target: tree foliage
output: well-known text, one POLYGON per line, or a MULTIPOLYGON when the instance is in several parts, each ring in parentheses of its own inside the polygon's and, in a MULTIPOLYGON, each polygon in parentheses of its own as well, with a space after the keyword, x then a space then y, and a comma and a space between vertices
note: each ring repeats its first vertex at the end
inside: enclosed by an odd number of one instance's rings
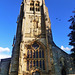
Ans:
POLYGON ((73 46, 73 48, 71 50, 72 54, 71 54, 73 58, 75 64, 75 15, 73 16, 71 16, 70 20, 67 21, 71 22, 71 24, 69 28, 71 31, 68 35, 69 37, 69 41, 70 39, 69 45, 73 46))

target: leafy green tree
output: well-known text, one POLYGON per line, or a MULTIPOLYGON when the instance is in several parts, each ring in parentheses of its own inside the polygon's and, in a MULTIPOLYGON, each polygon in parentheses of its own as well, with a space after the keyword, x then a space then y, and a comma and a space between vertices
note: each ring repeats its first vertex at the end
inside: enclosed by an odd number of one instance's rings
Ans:
POLYGON ((71 31, 68 36, 70 37, 69 40, 70 40, 69 45, 73 46, 73 48, 71 50, 72 54, 71 54, 73 58, 74 63, 75 65, 75 15, 73 16, 71 16, 70 20, 67 21, 71 22, 71 24, 69 28, 71 31))

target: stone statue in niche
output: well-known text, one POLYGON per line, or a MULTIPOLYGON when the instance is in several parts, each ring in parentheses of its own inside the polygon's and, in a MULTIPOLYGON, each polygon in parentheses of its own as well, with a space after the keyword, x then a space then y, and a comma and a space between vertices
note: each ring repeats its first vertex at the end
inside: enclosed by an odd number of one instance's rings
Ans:
POLYGON ((60 65, 63 66, 65 66, 65 60, 62 56, 60 60, 60 65))

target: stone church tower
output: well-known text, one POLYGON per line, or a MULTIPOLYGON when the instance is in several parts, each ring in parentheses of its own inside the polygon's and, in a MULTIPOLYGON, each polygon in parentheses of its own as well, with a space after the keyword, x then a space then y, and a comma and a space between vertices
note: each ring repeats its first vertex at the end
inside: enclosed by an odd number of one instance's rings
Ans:
POLYGON ((13 45, 14 45, 13 49, 12 58, 10 70, 10 75, 50 75, 50 73, 54 74, 54 70, 52 49, 52 40, 51 25, 48 13, 48 10, 46 6, 45 5, 45 1, 43 0, 24 0, 21 5, 21 6, 20 14, 17 21, 17 29, 16 38, 14 41, 13 45), (16 40, 16 43, 15 41, 16 40))
POLYGON ((19 17, 18 15, 17 24, 17 30, 15 38, 14 36, 13 44, 12 57, 7 59, 2 59, 0 63, 0 75, 75 75, 75 69, 72 59, 72 57, 66 53, 58 47, 57 47, 53 41, 52 37, 51 26, 50 20, 49 18, 48 9, 45 4, 45 1, 43 0, 23 0, 21 4, 20 13, 19 17))

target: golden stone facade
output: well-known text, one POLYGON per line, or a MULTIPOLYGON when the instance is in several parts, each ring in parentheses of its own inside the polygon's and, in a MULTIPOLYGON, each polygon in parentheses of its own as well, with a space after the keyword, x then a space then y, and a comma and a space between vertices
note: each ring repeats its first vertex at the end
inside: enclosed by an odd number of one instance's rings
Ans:
POLYGON ((49 17, 48 10, 45 4, 45 1, 43 0, 23 0, 22 5, 21 3, 20 14, 17 21, 17 28, 16 37, 14 37, 13 46, 12 56, 10 65, 9 69, 8 74, 5 74, 3 70, 1 74, 2 75, 75 75, 75 69, 72 62, 72 57, 64 52, 59 48, 57 47, 53 41, 52 37, 51 26, 50 20, 49 17))

